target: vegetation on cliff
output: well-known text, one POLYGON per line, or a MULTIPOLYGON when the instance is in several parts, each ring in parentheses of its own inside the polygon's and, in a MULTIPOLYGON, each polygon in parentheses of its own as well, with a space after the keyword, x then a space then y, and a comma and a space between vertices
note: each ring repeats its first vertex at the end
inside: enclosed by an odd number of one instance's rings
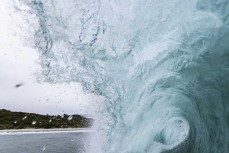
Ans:
POLYGON ((0 130, 7 129, 16 129, 35 128, 83 128, 90 127, 92 124, 93 120, 89 118, 84 117, 80 115, 67 115, 65 114, 61 116, 59 115, 55 116, 47 115, 41 115, 32 113, 18 112, 12 112, 8 110, 2 109, 0 109, 0 130))

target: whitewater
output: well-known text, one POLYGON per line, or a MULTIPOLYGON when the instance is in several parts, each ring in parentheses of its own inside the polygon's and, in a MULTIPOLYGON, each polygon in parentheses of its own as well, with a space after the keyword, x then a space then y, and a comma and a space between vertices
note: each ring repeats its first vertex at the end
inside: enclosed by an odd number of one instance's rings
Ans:
POLYGON ((96 133, 87 152, 98 153, 229 153, 229 0, 223 0, 63 0, 14 0, 15 10, 22 14, 31 26, 34 32, 28 30, 27 34, 34 37, 33 47, 39 50, 42 69, 40 79, 46 82, 54 83, 71 82, 80 82, 84 90, 104 97, 105 101, 98 111, 98 120, 95 124, 96 133))

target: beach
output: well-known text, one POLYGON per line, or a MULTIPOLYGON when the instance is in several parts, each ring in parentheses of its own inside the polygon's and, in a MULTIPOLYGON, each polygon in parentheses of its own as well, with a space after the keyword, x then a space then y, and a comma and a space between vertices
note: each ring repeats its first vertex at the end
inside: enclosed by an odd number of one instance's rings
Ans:
POLYGON ((29 133, 49 133, 64 132, 91 132, 92 130, 88 128, 53 128, 51 129, 10 129, 0 130, 0 134, 15 134, 26 133, 24 134, 29 133))

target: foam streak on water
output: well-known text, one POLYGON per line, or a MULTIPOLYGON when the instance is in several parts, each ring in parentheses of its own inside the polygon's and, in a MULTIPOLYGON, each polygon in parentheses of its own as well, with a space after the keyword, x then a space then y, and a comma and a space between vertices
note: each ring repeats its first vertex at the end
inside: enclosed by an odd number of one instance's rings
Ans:
POLYGON ((229 42, 229 0, 125 0, 67 0, 63 1, 57 0, 23 0, 16 4, 19 8, 23 6, 23 10, 31 14, 31 22, 36 22, 35 33, 35 44, 41 54, 41 63, 43 67, 43 80, 50 82, 80 82, 85 90, 104 96, 106 100, 104 107, 100 113, 100 120, 98 130, 99 139, 95 139, 100 145, 99 151, 93 148, 92 152, 115 153, 229 153, 229 42))

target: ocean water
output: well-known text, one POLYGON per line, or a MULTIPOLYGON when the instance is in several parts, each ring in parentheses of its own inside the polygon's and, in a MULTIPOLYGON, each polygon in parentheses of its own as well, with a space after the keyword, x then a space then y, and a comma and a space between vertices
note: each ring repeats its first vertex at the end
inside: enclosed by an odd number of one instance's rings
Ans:
POLYGON ((15 0, 15 8, 25 19, 32 28, 24 31, 30 38, 34 38, 32 46, 37 49, 40 54, 40 60, 42 71, 38 80, 52 83, 73 82, 80 82, 85 91, 102 96, 106 99, 98 110, 95 123, 96 134, 95 138, 91 139, 92 149, 86 152, 99 153, 229 153, 229 147, 229 11, 229 0, 223 0, 87 0, 67 0, 63 1, 57 0, 15 0))
POLYGON ((38 133, 28 133, 6 134, 0 134, 0 153, 85 153, 86 148, 85 150, 87 143, 88 145, 88 139, 89 133, 85 132, 50 132, 42 133, 44 132, 40 132, 38 133))

